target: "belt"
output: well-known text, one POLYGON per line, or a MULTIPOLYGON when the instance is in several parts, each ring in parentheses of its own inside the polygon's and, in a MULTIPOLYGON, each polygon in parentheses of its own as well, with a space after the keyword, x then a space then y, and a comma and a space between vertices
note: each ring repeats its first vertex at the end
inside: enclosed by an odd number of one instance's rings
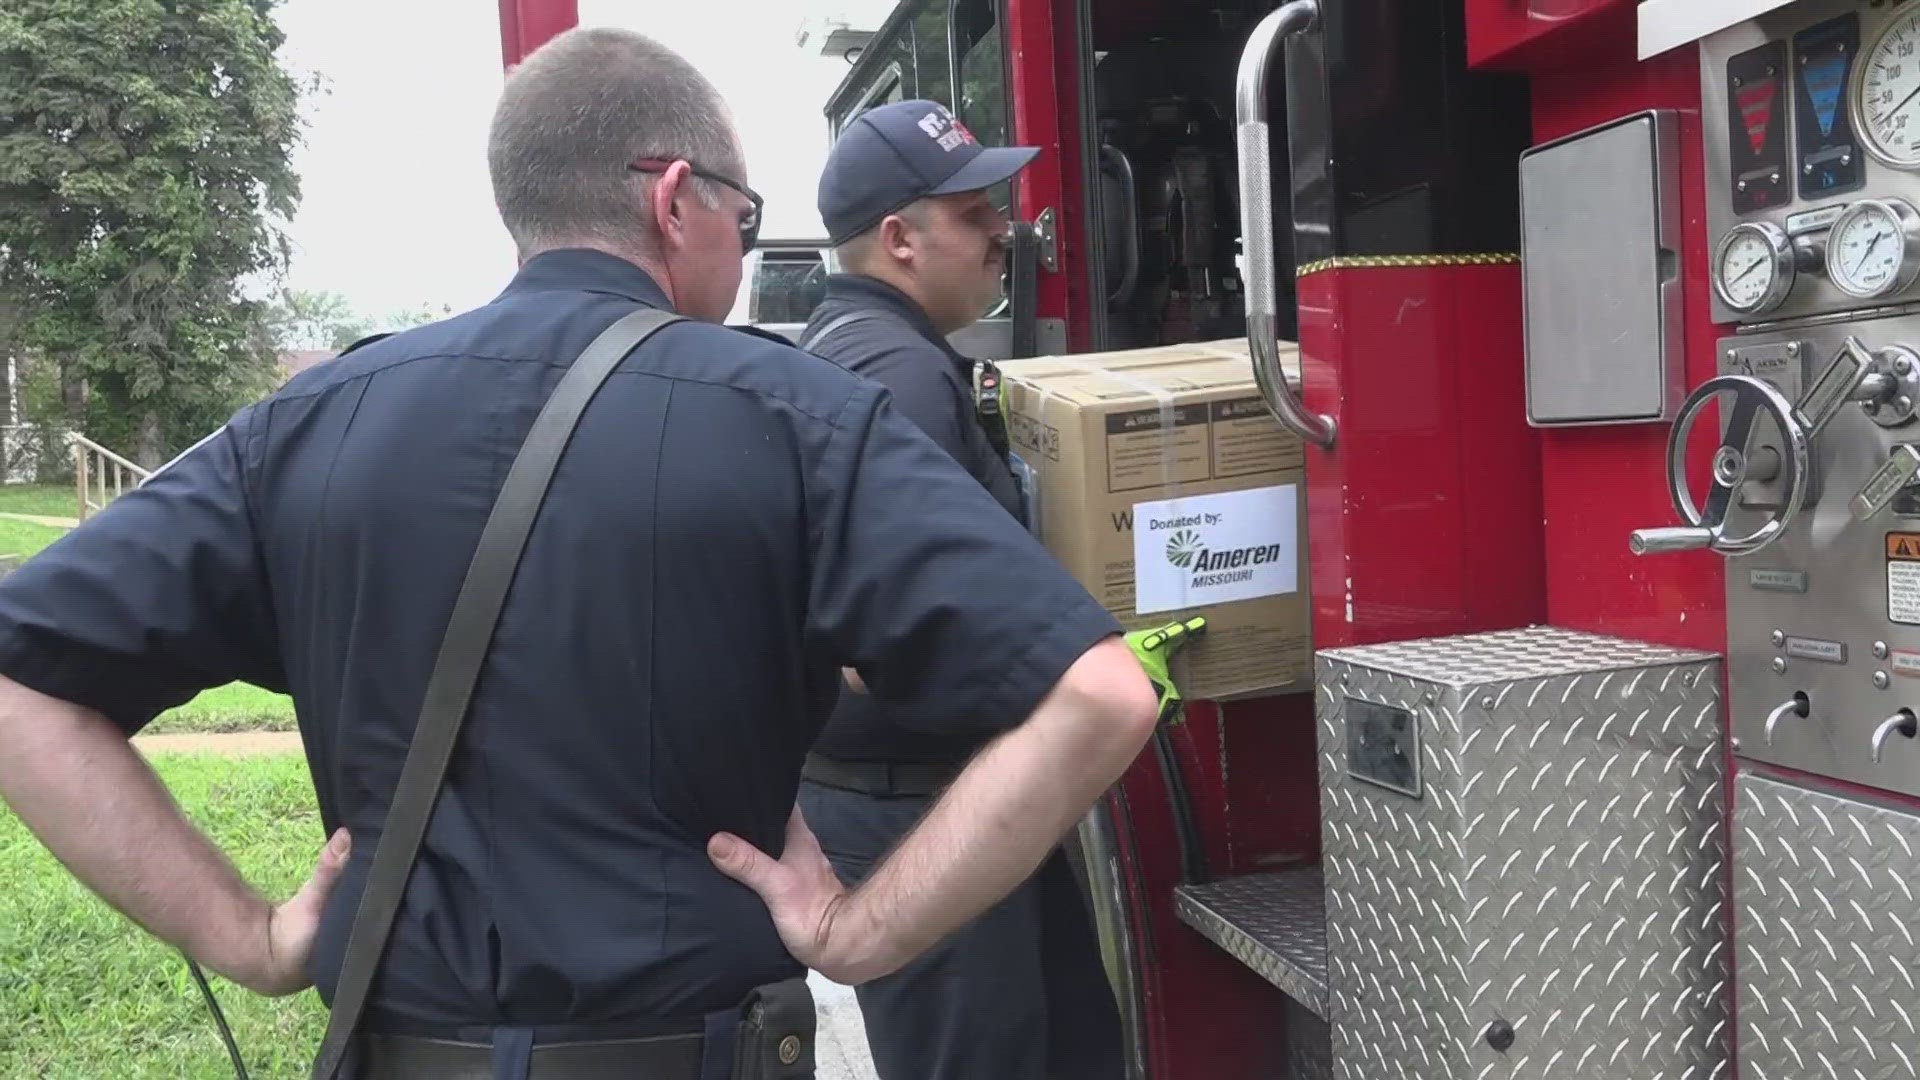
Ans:
MULTIPOLYGON (((705 1039, 701 1034, 533 1045, 526 1057, 525 1080, 700 1080, 705 1039)), ((361 1052, 366 1080, 497 1080, 496 1052, 493 1045, 369 1032, 363 1036, 361 1052)))
POLYGON ((950 764, 929 764, 886 762, 851 762, 809 753, 802 770, 803 778, 821 785, 876 796, 931 796, 939 793, 960 773, 962 766, 950 764))
POLYGON ((754 988, 740 1007, 711 1011, 698 1019, 629 1023, 618 1033, 596 1025, 428 1028, 398 1017, 385 1017, 405 1026, 364 1031, 354 1049, 358 1067, 348 1074, 359 1080, 755 1080, 811 1080, 814 1076, 815 1005, 804 976, 754 988))

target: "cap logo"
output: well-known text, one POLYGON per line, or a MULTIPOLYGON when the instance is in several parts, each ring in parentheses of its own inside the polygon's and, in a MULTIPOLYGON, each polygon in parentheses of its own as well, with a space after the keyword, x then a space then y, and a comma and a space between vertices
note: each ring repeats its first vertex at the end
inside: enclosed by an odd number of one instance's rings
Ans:
POLYGON ((965 126, 944 109, 938 109, 923 116, 918 122, 918 126, 945 151, 951 152, 961 146, 975 144, 977 140, 965 126))

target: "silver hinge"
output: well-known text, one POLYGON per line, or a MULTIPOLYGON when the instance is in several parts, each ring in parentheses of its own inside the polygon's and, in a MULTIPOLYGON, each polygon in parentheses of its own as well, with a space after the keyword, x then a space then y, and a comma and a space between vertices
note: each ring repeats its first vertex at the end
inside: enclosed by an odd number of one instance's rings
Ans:
POLYGON ((1059 272, 1059 256, 1057 236, 1055 226, 1056 217, 1054 209, 1050 207, 1040 213, 1035 222, 1035 232, 1038 243, 1039 259, 1042 266, 1049 272, 1059 272))

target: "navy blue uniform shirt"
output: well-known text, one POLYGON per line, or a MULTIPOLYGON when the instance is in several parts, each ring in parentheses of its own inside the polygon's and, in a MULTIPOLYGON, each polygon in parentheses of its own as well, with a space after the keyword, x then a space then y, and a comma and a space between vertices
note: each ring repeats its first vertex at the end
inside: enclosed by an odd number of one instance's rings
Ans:
MULTIPOLYGON (((713 870, 703 849, 711 833, 728 829, 777 854, 805 753, 835 701, 842 664, 866 671, 872 690, 936 730, 1029 713, 1069 664, 1117 626, 979 486, 889 404, 884 390, 812 355, 718 326, 692 322, 669 326, 624 362, 585 412, 528 543, 374 994, 376 1007, 431 1023, 538 1024, 688 1016, 736 1004, 752 986, 800 974, 756 896, 713 870)), ((203 689, 239 679, 292 693, 326 821, 351 827, 354 855, 325 915, 311 973, 327 1000, 448 616, 484 521, 522 438, 562 372, 600 331, 638 305, 667 306, 646 273, 612 256, 572 249, 532 258, 493 304, 309 368, 0 582, 0 674, 99 711, 129 733, 203 689)))
MULTIPOLYGON (((956 352, 916 302, 886 282, 862 275, 830 276, 825 300, 817 307, 801 340, 813 351, 888 389, 896 409, 922 429, 1016 520, 1023 516, 1018 488, 1006 458, 992 446, 978 418, 973 389, 974 361, 956 352), (828 325, 856 312, 867 316, 827 330, 828 325)), ((978 723, 947 727, 928 723, 928 716, 908 714, 876 698, 845 692, 815 747, 821 754, 843 760, 958 766, 993 736, 1024 720, 1024 714, 974 716, 978 723)), ((990 590, 999 587, 988 567, 979 587, 990 590)), ((923 528, 941 527, 930 521, 923 528)))

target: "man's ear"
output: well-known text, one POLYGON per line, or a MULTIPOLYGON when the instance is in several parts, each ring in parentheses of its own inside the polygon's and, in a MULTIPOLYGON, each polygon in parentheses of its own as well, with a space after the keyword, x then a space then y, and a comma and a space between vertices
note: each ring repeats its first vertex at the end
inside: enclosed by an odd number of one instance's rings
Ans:
POLYGON ((905 219, 897 214, 891 214, 883 219, 879 227, 878 241, 880 249, 890 258, 899 262, 910 264, 914 261, 915 252, 911 242, 911 227, 905 219))
POLYGON ((663 246, 670 250, 683 246, 685 223, 684 212, 686 200, 694 196, 691 185, 691 166, 683 161, 676 161, 655 181, 647 195, 655 227, 662 239, 663 246))

